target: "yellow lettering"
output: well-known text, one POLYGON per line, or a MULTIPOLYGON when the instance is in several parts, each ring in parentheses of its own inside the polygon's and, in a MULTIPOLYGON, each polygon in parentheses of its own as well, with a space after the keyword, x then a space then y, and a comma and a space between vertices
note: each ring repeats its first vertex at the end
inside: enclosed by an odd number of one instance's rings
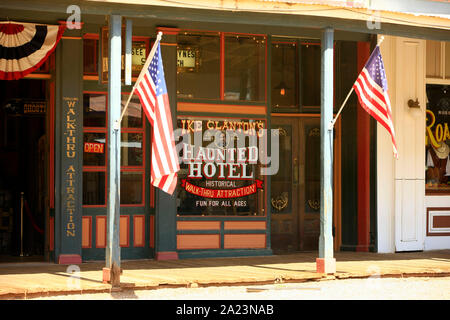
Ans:
POLYGON ((443 136, 443 131, 442 124, 438 124, 436 127, 435 132, 435 136, 438 143, 442 142, 443 136))
POLYGON ((435 117, 432 111, 428 110, 426 111, 427 115, 430 115, 431 119, 431 124, 427 126, 426 125, 426 129, 427 137, 428 137, 430 141, 429 141, 434 147, 438 148, 440 145, 436 140, 433 134, 431 129, 435 123, 435 117))

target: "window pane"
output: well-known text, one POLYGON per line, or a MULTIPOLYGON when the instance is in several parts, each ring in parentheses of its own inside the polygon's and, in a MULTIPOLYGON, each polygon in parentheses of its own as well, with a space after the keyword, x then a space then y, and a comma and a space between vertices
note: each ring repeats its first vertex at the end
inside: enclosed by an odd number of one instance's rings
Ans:
POLYGON ((298 75, 298 69, 297 48, 296 43, 274 43, 272 46, 272 70, 271 68, 272 102, 273 109, 275 112, 277 108, 290 108, 294 109, 298 108, 298 87, 297 83, 298 75))
POLYGON ((226 216, 259 216, 264 215, 264 201, 265 197, 263 176, 261 176, 260 164, 258 160, 259 140, 256 132, 262 133, 261 129, 265 129, 265 122, 260 120, 218 119, 198 120, 181 118, 178 121, 178 128, 184 129, 183 148, 179 153, 183 158, 178 175, 177 203, 179 215, 226 216), (243 132, 247 133, 246 137, 234 138, 232 135, 243 132), (201 134, 199 139, 195 138, 192 131, 201 134), (191 126, 187 121, 195 121, 195 127, 191 126), (202 143, 203 133, 205 138, 202 143))
POLYGON ((177 59, 177 92, 178 98, 213 99, 220 99, 220 37, 216 34, 187 33, 178 36, 177 59))
POLYGON ((121 133, 121 166, 142 166, 143 162, 143 133, 121 133))
POLYGON ((132 44, 132 75, 136 77, 139 76, 140 71, 141 71, 143 66, 145 63, 147 57, 146 42, 144 41, 133 41, 132 44))
POLYGON ((84 127, 106 127, 106 95, 102 94, 83 94, 83 119, 84 127))
POLYGON ((449 130, 450 124, 450 90, 449 86, 443 85, 427 85, 427 95, 426 136, 426 147, 425 151, 426 163, 426 191, 428 194, 439 193, 445 193, 450 194, 450 159, 449 155, 450 143, 450 134, 449 130))
POLYGON ((120 178, 120 200, 121 204, 139 204, 143 203, 143 172, 126 172, 122 171, 120 178))
MULTIPOLYGON (((143 113, 139 98, 137 96, 133 96, 130 101, 121 122, 121 128, 143 128, 143 113)), ((123 94, 121 104, 121 110, 122 112, 124 108, 129 96, 128 94, 123 94)))
POLYGON ((258 36, 248 36, 234 35, 225 37, 225 100, 260 101, 265 101, 265 50, 266 42, 264 37, 258 36))
POLYGON ((106 133, 86 133, 85 131, 83 141, 84 141, 83 164, 85 166, 105 166, 105 160, 106 148, 105 139, 106 133))
POLYGON ((320 106, 320 88, 321 66, 321 49, 320 45, 303 44, 301 47, 301 78, 302 88, 301 92, 302 100, 302 106, 320 106))
POLYGON ((106 185, 105 176, 105 172, 83 172, 83 205, 106 205, 105 198, 105 183, 106 185))
POLYGON ((97 52, 98 40, 92 39, 84 39, 83 42, 83 62, 84 74, 91 74, 97 75, 98 70, 97 69, 97 52))
POLYGON ((320 124, 318 120, 316 123, 305 123, 304 131, 305 141, 305 154, 309 155, 305 159, 305 213, 320 213, 320 139, 320 124))
POLYGON ((277 134, 279 138, 279 157, 280 161, 283 165, 279 167, 278 172, 272 176, 271 187, 271 206, 272 214, 280 214, 292 213, 292 186, 294 174, 292 170, 292 125, 283 125, 281 126, 274 126, 273 129, 278 129, 277 134))

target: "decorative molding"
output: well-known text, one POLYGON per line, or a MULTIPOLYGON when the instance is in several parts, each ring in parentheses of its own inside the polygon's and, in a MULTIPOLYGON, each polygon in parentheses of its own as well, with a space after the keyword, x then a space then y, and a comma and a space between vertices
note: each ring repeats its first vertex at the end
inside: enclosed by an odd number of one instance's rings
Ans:
POLYGON ((427 207, 427 231, 426 236, 450 236, 450 207, 427 207))

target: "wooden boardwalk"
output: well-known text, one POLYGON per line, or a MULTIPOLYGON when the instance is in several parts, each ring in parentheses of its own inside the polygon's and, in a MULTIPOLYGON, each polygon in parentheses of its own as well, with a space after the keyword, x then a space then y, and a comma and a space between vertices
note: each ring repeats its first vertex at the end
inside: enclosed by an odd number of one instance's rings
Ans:
MULTIPOLYGON (((450 250, 387 254, 344 252, 336 252, 337 271, 333 276, 315 273, 317 252, 257 257, 192 259, 161 261, 149 260, 129 261, 122 261, 121 288, 135 290, 174 287, 265 284, 287 282, 319 281, 337 279, 371 277, 450 276, 450 250)), ((38 296, 77 293, 111 292, 111 285, 102 283, 102 270, 105 262, 94 262, 72 267, 75 272, 79 268, 79 273, 71 273, 67 266, 45 263, 0 264, 0 299, 19 299, 38 296)))

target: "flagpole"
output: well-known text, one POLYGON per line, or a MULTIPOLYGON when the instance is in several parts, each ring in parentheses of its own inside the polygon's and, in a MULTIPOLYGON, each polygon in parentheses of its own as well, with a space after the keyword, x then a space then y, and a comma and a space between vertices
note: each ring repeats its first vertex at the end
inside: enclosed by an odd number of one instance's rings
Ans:
POLYGON ((139 83, 145 73, 145 70, 147 70, 149 65, 151 61, 150 57, 152 57, 155 53, 157 46, 157 45, 160 41, 163 33, 159 30, 157 37, 157 38, 153 46, 141 71, 130 93, 126 103, 119 119, 116 121, 114 129, 119 131, 120 125, 120 124, 130 102, 137 84, 139 83))
MULTIPOLYGON (((338 112, 335 117, 329 124, 328 130, 330 131, 333 130, 335 124, 340 114, 347 102, 350 96, 354 90, 354 87, 352 86, 351 90, 350 90, 340 108, 338 112)), ((377 45, 378 47, 384 40, 384 36, 381 36, 381 37, 377 45)))

